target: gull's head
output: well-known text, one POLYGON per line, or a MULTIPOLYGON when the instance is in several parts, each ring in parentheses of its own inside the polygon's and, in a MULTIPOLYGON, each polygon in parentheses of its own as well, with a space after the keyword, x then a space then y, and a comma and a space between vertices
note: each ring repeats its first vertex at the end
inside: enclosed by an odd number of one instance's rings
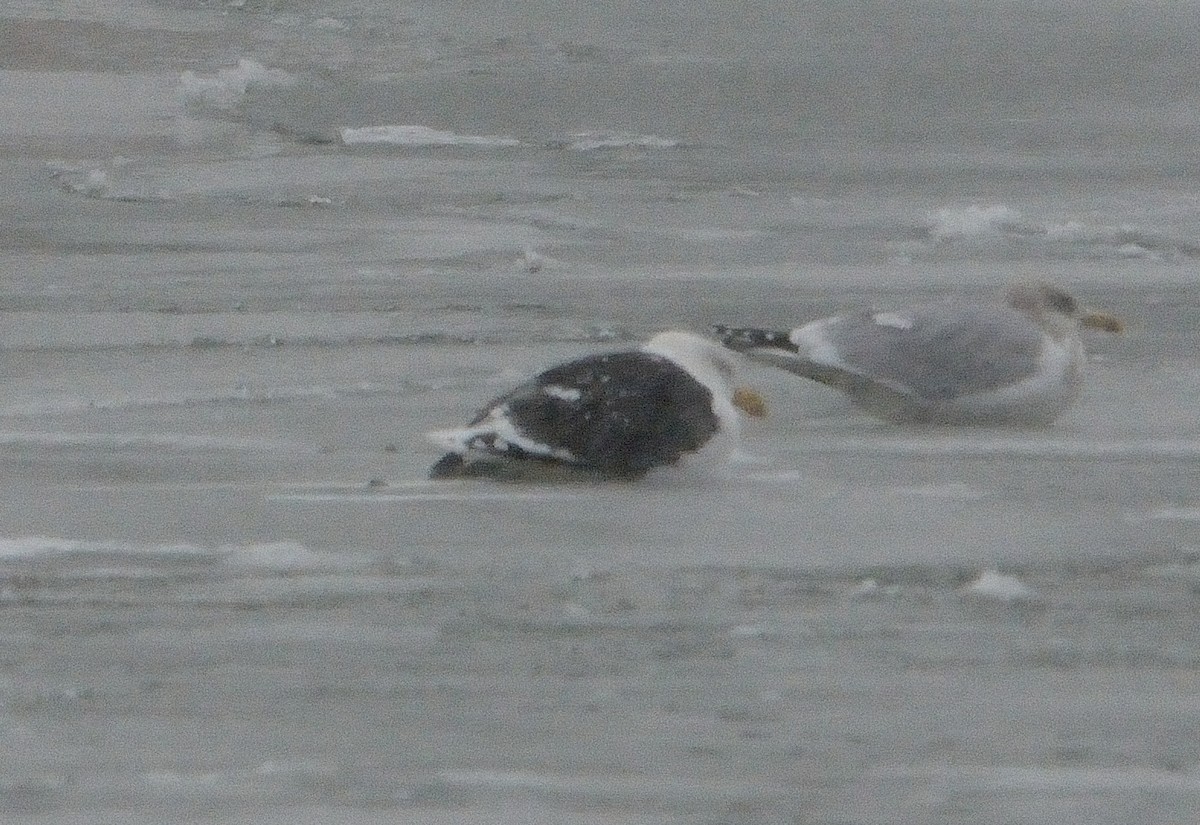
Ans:
POLYGON ((643 351, 666 357, 687 371, 708 388, 716 398, 722 399, 751 416, 762 417, 766 415, 766 403, 762 396, 748 387, 733 387, 735 379, 741 367, 741 356, 716 342, 693 333, 679 330, 669 330, 657 334, 642 346, 643 351))
POLYGON ((1007 301, 1010 306, 1031 318, 1051 334, 1059 338, 1072 333, 1081 326, 1116 333, 1122 332, 1125 326, 1119 319, 1108 313, 1081 307, 1073 296, 1060 288, 1046 283, 1017 283, 1008 290, 1007 301))

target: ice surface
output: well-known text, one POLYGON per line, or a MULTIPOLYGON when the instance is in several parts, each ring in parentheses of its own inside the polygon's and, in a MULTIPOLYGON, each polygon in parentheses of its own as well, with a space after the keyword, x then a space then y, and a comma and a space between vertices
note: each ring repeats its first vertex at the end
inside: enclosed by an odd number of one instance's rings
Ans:
POLYGON ((276 823, 863 823, 1127 825, 1192 821, 1200 804, 1196 618, 1200 369, 1194 263, 1200 211, 1186 152, 1196 128, 1198 6, 1143 9, 1131 3, 773 4, 634 2, 611 8, 523 0, 474 14, 461 3, 170 3, 19 0, 0 19, 0 187, 9 205, 0 242, 0 526, 0 731, 0 821, 23 824, 276 823), (662 329, 735 322, 770 327, 850 309, 954 297, 982 298, 1024 278, 1051 278, 1130 322, 1125 337, 1093 341, 1082 401, 1049 430, 895 429, 853 412, 831 390, 761 369, 748 377, 773 414, 744 428, 745 456, 718 477, 663 473, 637 485, 431 485, 421 479, 436 453, 420 433, 470 416, 511 381, 585 352, 626 347, 662 329), (375 126, 384 144, 347 144, 339 130, 375 126))

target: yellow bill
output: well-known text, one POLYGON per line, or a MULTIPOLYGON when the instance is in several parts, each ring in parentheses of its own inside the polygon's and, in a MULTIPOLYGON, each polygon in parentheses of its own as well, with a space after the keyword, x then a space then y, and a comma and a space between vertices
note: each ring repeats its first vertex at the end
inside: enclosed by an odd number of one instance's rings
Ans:
POLYGON ((1080 322, 1083 327, 1091 328, 1113 333, 1121 333, 1124 329, 1124 323, 1116 317, 1106 312, 1098 311, 1090 311, 1083 314, 1080 318, 1080 322))
POLYGON ((733 393, 732 402, 734 406, 740 409, 748 415, 754 417, 761 418, 767 416, 767 405, 763 396, 753 389, 746 387, 737 387, 733 393))

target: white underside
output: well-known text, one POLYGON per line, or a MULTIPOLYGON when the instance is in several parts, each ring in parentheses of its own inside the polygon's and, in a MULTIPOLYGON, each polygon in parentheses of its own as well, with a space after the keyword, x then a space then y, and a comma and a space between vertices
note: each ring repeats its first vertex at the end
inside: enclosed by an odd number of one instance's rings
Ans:
POLYGON ((952 409, 960 409, 968 417, 982 419, 997 417, 1015 420, 1039 420, 1053 417, 1071 405, 1081 389, 1083 363, 1085 358, 1082 344, 1077 337, 1061 342, 1045 337, 1041 357, 1034 373, 1024 380, 989 391, 965 395, 946 403, 952 409))

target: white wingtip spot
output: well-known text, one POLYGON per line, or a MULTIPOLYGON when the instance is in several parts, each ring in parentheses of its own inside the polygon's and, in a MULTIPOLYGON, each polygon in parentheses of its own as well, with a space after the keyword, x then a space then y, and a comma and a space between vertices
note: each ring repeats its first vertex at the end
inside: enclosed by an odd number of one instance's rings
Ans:
POLYGON ((575 402, 581 400, 582 394, 579 389, 555 384, 551 384, 543 387, 542 392, 547 395, 568 402, 575 402))
POLYGON ((880 312, 872 315, 872 321, 879 326, 883 326, 890 327, 902 330, 910 330, 915 323, 911 317, 892 312, 880 312))

